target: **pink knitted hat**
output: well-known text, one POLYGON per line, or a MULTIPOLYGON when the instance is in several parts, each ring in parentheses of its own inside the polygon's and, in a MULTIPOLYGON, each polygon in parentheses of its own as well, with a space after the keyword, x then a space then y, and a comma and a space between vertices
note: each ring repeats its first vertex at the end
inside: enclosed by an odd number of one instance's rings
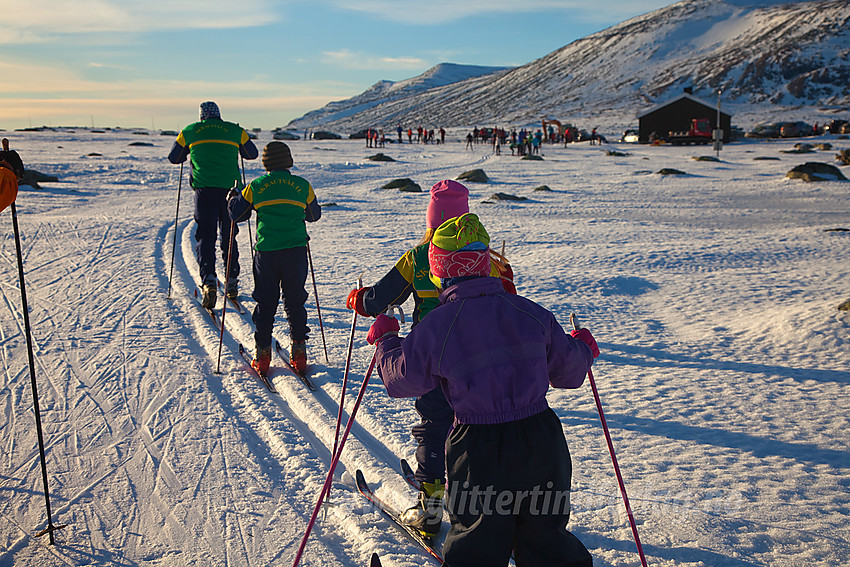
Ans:
POLYGON ((426 213, 426 228, 436 229, 446 220, 457 217, 469 212, 468 198, 469 192, 465 186, 453 180, 443 180, 433 185, 430 191, 431 196, 426 213))

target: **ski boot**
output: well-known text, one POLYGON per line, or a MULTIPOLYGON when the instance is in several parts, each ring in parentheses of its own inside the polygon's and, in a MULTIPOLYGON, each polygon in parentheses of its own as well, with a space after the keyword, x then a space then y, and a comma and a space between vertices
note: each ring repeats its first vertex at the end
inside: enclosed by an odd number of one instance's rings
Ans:
POLYGON ((255 357, 251 364, 251 365, 260 375, 265 376, 268 374, 271 357, 271 346, 257 348, 255 357))
POLYGON ((238 280, 232 278, 228 283, 226 287, 226 294, 229 299, 233 300, 237 299, 238 295, 238 280))
POLYGON ((443 481, 435 479, 434 483, 422 482, 417 503, 402 513, 399 518, 406 524, 417 530, 425 537, 435 537, 438 533, 442 524, 443 508, 443 499, 445 488, 443 481))
POLYGON ((306 374, 307 367, 306 346, 306 341, 297 341, 293 340, 290 347, 290 364, 296 373, 303 376, 306 374))
POLYGON ((214 309, 216 303, 217 297, 216 286, 215 282, 206 282, 203 286, 203 292, 202 305, 204 308, 209 310, 214 309))

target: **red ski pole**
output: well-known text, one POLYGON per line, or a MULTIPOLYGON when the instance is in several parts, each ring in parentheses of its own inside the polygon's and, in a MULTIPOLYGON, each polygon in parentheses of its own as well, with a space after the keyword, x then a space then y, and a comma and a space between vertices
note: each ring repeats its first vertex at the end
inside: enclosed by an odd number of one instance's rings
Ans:
MULTIPOLYGON (((604 414, 599 393, 593 375, 592 370, 588 369, 588 377, 594 397, 597 409, 604 432, 606 440, 625 507, 633 535, 639 554, 642 566, 647 567, 647 563, 632 512, 624 483, 615 453, 612 441, 604 414)), ((573 328, 577 330, 581 329, 577 317, 575 313, 570 313, 570 320, 573 328)))
POLYGON ((350 416, 336 452, 332 457, 331 466, 316 504, 304 535, 294 561, 293 567, 297 567, 303 554, 309 536, 315 523, 325 496, 329 492, 333 479, 333 474, 341 456, 345 444, 355 419, 356 414, 365 392, 371 375, 376 363, 377 357, 374 353, 370 365, 367 371, 360 389, 350 416))

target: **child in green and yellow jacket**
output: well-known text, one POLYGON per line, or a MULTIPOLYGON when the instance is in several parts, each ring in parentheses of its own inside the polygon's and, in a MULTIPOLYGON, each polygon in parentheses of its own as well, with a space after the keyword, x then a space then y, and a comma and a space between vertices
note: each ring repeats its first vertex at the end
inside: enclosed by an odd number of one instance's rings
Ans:
POLYGON ((257 235, 253 268, 255 287, 253 295, 256 305, 252 316, 256 329, 255 337, 256 353, 252 366, 262 374, 268 373, 271 354, 272 334, 275 315, 282 291, 285 311, 289 322, 291 339, 290 360, 293 369, 300 374, 306 373, 306 341, 308 337, 307 316, 304 304, 307 298, 305 285, 308 269, 307 243, 308 237, 305 222, 316 222, 321 216, 321 210, 309 181, 288 171, 294 163, 288 145, 278 141, 273 141, 265 146, 262 157, 263 165, 268 173, 250 182, 241 193, 234 192, 228 204, 230 218, 237 222, 248 220, 252 210, 257 212, 257 235))

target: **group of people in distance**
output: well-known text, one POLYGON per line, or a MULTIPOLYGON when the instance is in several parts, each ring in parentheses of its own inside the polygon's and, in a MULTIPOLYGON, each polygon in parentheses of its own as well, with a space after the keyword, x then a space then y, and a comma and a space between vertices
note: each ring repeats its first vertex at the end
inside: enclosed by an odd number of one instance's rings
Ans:
MULTIPOLYGON (((416 502, 402 514, 402 520, 429 537, 439 532, 445 507, 452 522, 444 544, 445 564, 454 567, 506 566, 513 555, 517 566, 591 566, 593 558, 582 543, 566 529, 570 514, 571 458, 560 420, 545 400, 548 388, 579 388, 600 350, 587 328, 566 333, 551 312, 516 293, 510 264, 489 247, 490 238, 479 217, 469 211, 468 189, 454 180, 442 180, 431 187, 424 236, 374 285, 351 290, 344 303, 361 315, 374 318, 366 340, 376 348, 376 369, 390 397, 413 397, 421 420, 413 429, 420 491, 416 502), (415 308, 412 329, 401 339, 399 321, 383 313, 389 306, 403 303, 413 294, 415 308)), ((240 126, 222 120, 217 106, 209 100, 201 104, 199 121, 181 131, 168 157, 173 164, 191 159, 191 184, 195 192, 196 250, 206 308, 216 305, 216 226, 221 234, 222 259, 237 258, 235 244, 230 248, 230 224, 258 215, 254 276, 255 368, 268 370, 273 320, 282 293, 292 341, 292 366, 307 371, 306 346, 308 334, 306 310, 307 238, 305 222, 318 221, 322 214, 310 182, 289 172, 294 160, 289 148, 279 140, 268 143, 261 154, 266 174, 241 187, 237 159, 256 159, 260 153, 240 126)), ((232 262, 225 289, 228 294, 238 294, 238 262, 232 262)))
MULTIPOLYGON (((445 143, 446 130, 441 127, 435 131, 433 128, 429 129, 418 126, 415 131, 411 126, 407 128, 406 133, 409 144, 418 143, 445 143)), ((384 148, 388 140, 383 129, 369 127, 364 133, 367 147, 384 148)), ((403 138, 405 131, 401 124, 396 126, 397 140, 399 144, 403 143, 403 138)))

